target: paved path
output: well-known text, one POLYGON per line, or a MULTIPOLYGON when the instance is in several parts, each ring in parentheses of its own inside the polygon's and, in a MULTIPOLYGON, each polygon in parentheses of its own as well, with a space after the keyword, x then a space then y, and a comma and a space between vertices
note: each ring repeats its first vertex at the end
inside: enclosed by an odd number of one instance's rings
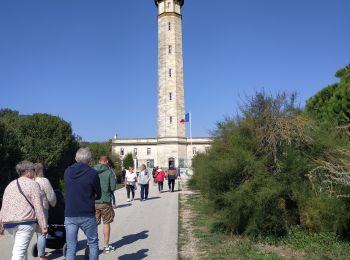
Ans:
MULTIPOLYGON (((101 254, 100 259, 113 260, 117 259, 126 260, 148 259, 165 260, 173 260, 177 259, 178 221, 178 193, 165 192, 160 194, 152 183, 150 186, 150 193, 149 200, 141 202, 140 200, 139 187, 136 193, 136 199, 131 203, 126 202, 126 189, 121 189, 115 192, 118 207, 115 211, 116 214, 115 221, 112 226, 110 243, 117 247, 116 251, 109 254, 101 254)), ((0 239, 0 259, 6 260, 11 258, 12 242, 12 238, 8 236, 2 236, 0 239)), ((77 259, 83 259, 84 249, 86 242, 84 236, 81 232, 79 235, 79 250, 77 254, 77 259)), ((52 252, 51 259, 64 259, 60 250, 52 252)), ((102 245, 102 230, 99 226, 100 249, 102 245)), ((29 260, 36 259, 30 256, 29 260)), ((32 244, 34 243, 36 239, 32 239, 32 244)))

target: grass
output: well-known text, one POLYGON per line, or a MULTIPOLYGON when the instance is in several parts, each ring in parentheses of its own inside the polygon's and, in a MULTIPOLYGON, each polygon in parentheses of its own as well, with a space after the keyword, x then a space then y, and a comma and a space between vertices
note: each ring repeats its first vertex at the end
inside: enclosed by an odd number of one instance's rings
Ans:
POLYGON ((200 252, 199 254, 201 259, 273 259, 283 259, 275 254, 258 249, 250 240, 242 238, 233 237, 220 233, 211 232, 210 228, 213 223, 213 219, 207 216, 207 206, 204 200, 197 195, 189 195, 188 203, 192 207, 195 217, 192 222, 196 238, 199 239, 199 248, 200 252))
POLYGON ((292 259, 350 259, 350 244, 340 239, 333 233, 307 233, 299 227, 292 228, 286 237, 280 238, 267 237, 258 239, 254 241, 248 238, 240 236, 233 236, 213 231, 213 227, 215 223, 215 217, 210 213, 208 205, 205 199, 197 195, 189 195, 188 204, 192 209, 195 216, 191 223, 194 228, 194 233, 199 242, 200 258, 203 259, 292 259))

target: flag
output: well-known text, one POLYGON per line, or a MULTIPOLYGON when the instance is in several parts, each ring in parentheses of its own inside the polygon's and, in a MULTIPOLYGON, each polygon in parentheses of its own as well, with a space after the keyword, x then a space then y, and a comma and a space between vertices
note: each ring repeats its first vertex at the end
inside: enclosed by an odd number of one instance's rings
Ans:
POLYGON ((190 113, 186 113, 188 114, 185 114, 185 118, 180 120, 180 123, 185 124, 186 122, 190 122, 190 113))

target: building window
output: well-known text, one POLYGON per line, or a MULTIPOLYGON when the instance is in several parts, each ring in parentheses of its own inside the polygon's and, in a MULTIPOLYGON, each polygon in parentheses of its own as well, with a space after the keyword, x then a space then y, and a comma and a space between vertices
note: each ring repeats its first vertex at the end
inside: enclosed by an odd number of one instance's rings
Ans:
POLYGON ((147 168, 154 168, 154 161, 155 160, 151 159, 146 161, 148 162, 145 164, 147 164, 147 168))
POLYGON ((184 168, 185 166, 185 160, 183 159, 179 159, 179 168, 184 168))
POLYGON ((170 32, 171 28, 171 23, 169 21, 168 25, 168 29, 170 32))
POLYGON ((137 148, 134 148, 134 154, 136 157, 137 153, 137 148))
POLYGON ((171 3, 169 1, 167 4, 167 8, 169 9, 171 5, 171 3))
POLYGON ((172 45, 169 45, 168 48, 168 53, 171 54, 172 52, 172 45))
POLYGON ((193 155, 196 155, 197 154, 197 150, 196 147, 193 147, 192 150, 193 155))
POLYGON ((147 148, 147 155, 150 155, 151 153, 151 148, 147 148))
POLYGON ((120 148, 120 155, 123 156, 124 156, 124 148, 120 148))
POLYGON ((172 69, 169 69, 169 77, 172 77, 172 69))
POLYGON ((171 115, 169 119, 170 120, 170 124, 172 124, 173 120, 173 117, 171 115))
POLYGON ((172 93, 170 91, 169 96, 169 100, 172 101, 172 93))
POLYGON ((211 147, 206 146, 205 149, 206 152, 208 152, 210 148, 211 147))

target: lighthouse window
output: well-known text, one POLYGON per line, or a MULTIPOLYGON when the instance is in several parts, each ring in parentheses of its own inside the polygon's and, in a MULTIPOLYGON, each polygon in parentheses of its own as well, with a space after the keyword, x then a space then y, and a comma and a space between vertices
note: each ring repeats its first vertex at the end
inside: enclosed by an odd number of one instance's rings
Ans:
POLYGON ((170 44, 168 47, 168 53, 171 54, 172 52, 172 46, 170 44))
POLYGON ((172 101, 172 93, 169 93, 169 100, 172 101))
POLYGON ((168 7, 167 5, 168 9, 169 9, 171 5, 171 3, 169 2, 167 3, 168 7))
POLYGON ((172 77, 172 69, 169 69, 169 77, 172 77))
POLYGON ((193 147, 192 150, 193 155, 196 155, 197 154, 197 150, 196 147, 193 147))
POLYGON ((173 120, 173 117, 171 115, 169 119, 170 120, 170 124, 172 124, 173 120))
POLYGON ((171 23, 169 21, 168 25, 168 29, 170 32, 171 28, 171 23))

